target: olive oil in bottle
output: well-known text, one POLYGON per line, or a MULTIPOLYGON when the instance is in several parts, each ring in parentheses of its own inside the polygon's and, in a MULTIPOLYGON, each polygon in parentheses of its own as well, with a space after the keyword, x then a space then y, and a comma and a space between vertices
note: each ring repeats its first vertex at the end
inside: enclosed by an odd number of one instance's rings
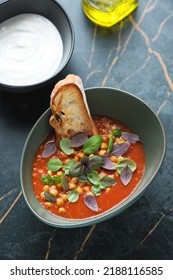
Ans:
POLYGON ((83 0, 82 3, 82 7, 85 14, 91 21, 101 26, 107 27, 111 27, 112 26, 124 18, 132 12, 138 5, 138 0, 110 0, 83 0))

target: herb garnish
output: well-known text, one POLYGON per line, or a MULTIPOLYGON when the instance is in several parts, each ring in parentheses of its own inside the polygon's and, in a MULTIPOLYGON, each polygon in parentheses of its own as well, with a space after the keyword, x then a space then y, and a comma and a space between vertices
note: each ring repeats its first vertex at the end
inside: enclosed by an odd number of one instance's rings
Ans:
POLYGON ((54 159, 50 159, 47 164, 48 169, 53 172, 57 171, 62 168, 63 164, 61 160, 57 158, 52 158, 54 159))
POLYGON ((123 158, 122 160, 118 161, 118 163, 116 165, 117 172, 120 174, 120 178, 123 184, 126 185, 130 182, 132 178, 132 174, 136 169, 136 163, 132 160, 128 158, 123 158))
POLYGON ((75 135, 71 138, 70 142, 70 146, 74 148, 75 147, 79 147, 85 144, 85 143, 88 138, 87 134, 85 133, 79 133, 75 135))
MULTIPOLYGON (((93 211, 99 211, 99 209, 95 196, 99 196, 104 189, 108 187, 116 185, 116 180, 110 176, 99 175, 99 169, 102 168, 109 170, 115 170, 117 171, 124 186, 128 185, 132 178, 133 173, 136 169, 136 163, 132 160, 130 158, 122 157, 128 150, 131 144, 135 144, 140 139, 137 135, 132 133, 124 132, 117 128, 114 128, 109 137, 108 146, 106 151, 106 155, 102 156, 96 155, 92 155, 100 149, 103 140, 101 135, 94 135, 89 137, 84 133, 78 133, 70 139, 62 137, 59 143, 61 149, 65 154, 70 155, 75 152, 73 149, 80 146, 85 155, 80 159, 80 162, 74 159, 69 160, 65 165, 59 158, 54 157, 48 161, 47 166, 48 170, 55 172, 61 169, 63 170, 61 176, 47 174, 43 174, 41 177, 42 182, 51 186, 54 184, 62 184, 63 189, 67 194, 68 201, 72 203, 76 202, 79 198, 79 193, 77 189, 69 190, 68 185, 68 180, 67 176, 74 177, 78 177, 78 181, 90 184, 91 185, 91 192, 88 192, 84 197, 84 204, 93 211), (111 157, 115 157, 115 162, 112 161, 111 157)), ((43 152, 43 156, 46 157, 54 153, 55 148, 54 146, 54 140, 50 140, 45 146, 45 150, 43 152)), ((57 198, 48 192, 50 191, 44 191, 45 199, 55 204, 57 198)))
POLYGON ((55 196, 54 196, 47 191, 44 191, 45 200, 52 203, 55 203, 56 200, 55 196))
POLYGON ((117 156, 121 156, 125 153, 126 153, 130 146, 130 143, 126 142, 120 143, 118 142, 114 144, 112 149, 110 153, 112 155, 117 156))
POLYGON ((113 147, 114 141, 114 136, 112 135, 109 139, 107 151, 107 153, 110 153, 113 147))
POLYGON ((62 172, 61 179, 62 186, 65 192, 66 191, 68 190, 68 183, 66 175, 63 173, 62 172))
POLYGON ((41 180, 44 184, 52 186, 53 184, 57 184, 61 183, 61 178, 57 176, 56 175, 52 176, 48 174, 44 174, 41 176, 41 180))
POLYGON ((53 139, 46 143, 46 146, 45 144, 44 149, 42 153, 42 157, 44 158, 48 157, 52 155, 56 152, 57 149, 54 138, 53 139))
POLYGON ((85 205, 93 211, 98 212, 99 208, 96 200, 93 194, 91 193, 85 195, 84 200, 85 205))
POLYGON ((79 192, 78 194, 77 190, 72 190, 68 192, 68 197, 67 195, 68 201, 73 203, 77 201, 79 198, 79 192))
POLYGON ((74 151, 74 150, 70 145, 70 139, 62 137, 59 143, 61 149, 65 154, 69 155, 73 153, 74 151))
POLYGON ((94 135, 90 137, 89 137, 86 142, 83 146, 83 151, 87 154, 91 154, 96 152, 100 147, 102 143, 102 139, 101 135, 94 135))
POLYGON ((122 132, 122 138, 132 144, 134 144, 138 141, 140 141, 139 136, 135 134, 126 132, 122 132))

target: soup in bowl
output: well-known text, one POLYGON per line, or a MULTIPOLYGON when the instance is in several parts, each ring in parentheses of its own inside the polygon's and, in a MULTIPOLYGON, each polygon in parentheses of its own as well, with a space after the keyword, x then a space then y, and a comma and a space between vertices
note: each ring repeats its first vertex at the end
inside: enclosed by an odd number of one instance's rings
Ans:
POLYGON ((55 144, 55 138, 54 131, 50 125, 49 121, 51 114, 50 108, 42 115, 32 129, 26 141, 23 152, 21 164, 21 181, 24 197, 29 207, 38 218, 47 224, 58 227, 74 227, 85 226, 103 221, 116 215, 123 211, 138 199, 158 172, 164 157, 166 143, 164 129, 159 119, 152 109, 145 103, 141 100, 133 95, 123 91, 112 88, 90 88, 85 91, 89 107, 95 124, 97 128, 98 134, 86 137, 86 134, 82 134, 72 138, 69 144, 66 138, 61 139, 59 148, 55 144))

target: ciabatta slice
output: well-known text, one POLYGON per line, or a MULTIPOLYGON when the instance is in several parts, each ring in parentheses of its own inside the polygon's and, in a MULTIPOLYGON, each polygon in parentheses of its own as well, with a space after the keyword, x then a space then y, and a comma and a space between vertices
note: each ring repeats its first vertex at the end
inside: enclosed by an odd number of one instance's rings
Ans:
POLYGON ((82 80, 77 76, 70 74, 63 80, 57 83, 54 88, 51 95, 51 101, 50 103, 52 114, 50 118, 50 124, 55 130, 57 140, 62 137, 70 138, 75 135, 81 132, 85 132, 88 135, 98 134, 94 123, 91 117, 84 90, 82 80))

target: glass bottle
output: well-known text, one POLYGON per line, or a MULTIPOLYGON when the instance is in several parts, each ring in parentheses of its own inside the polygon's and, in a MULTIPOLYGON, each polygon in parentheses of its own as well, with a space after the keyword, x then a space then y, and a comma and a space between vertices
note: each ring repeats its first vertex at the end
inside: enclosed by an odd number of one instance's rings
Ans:
POLYGON ((138 5, 138 0, 82 0, 82 7, 85 14, 90 20, 99 25, 106 27, 110 27, 112 26, 124 18, 132 12, 138 5))

